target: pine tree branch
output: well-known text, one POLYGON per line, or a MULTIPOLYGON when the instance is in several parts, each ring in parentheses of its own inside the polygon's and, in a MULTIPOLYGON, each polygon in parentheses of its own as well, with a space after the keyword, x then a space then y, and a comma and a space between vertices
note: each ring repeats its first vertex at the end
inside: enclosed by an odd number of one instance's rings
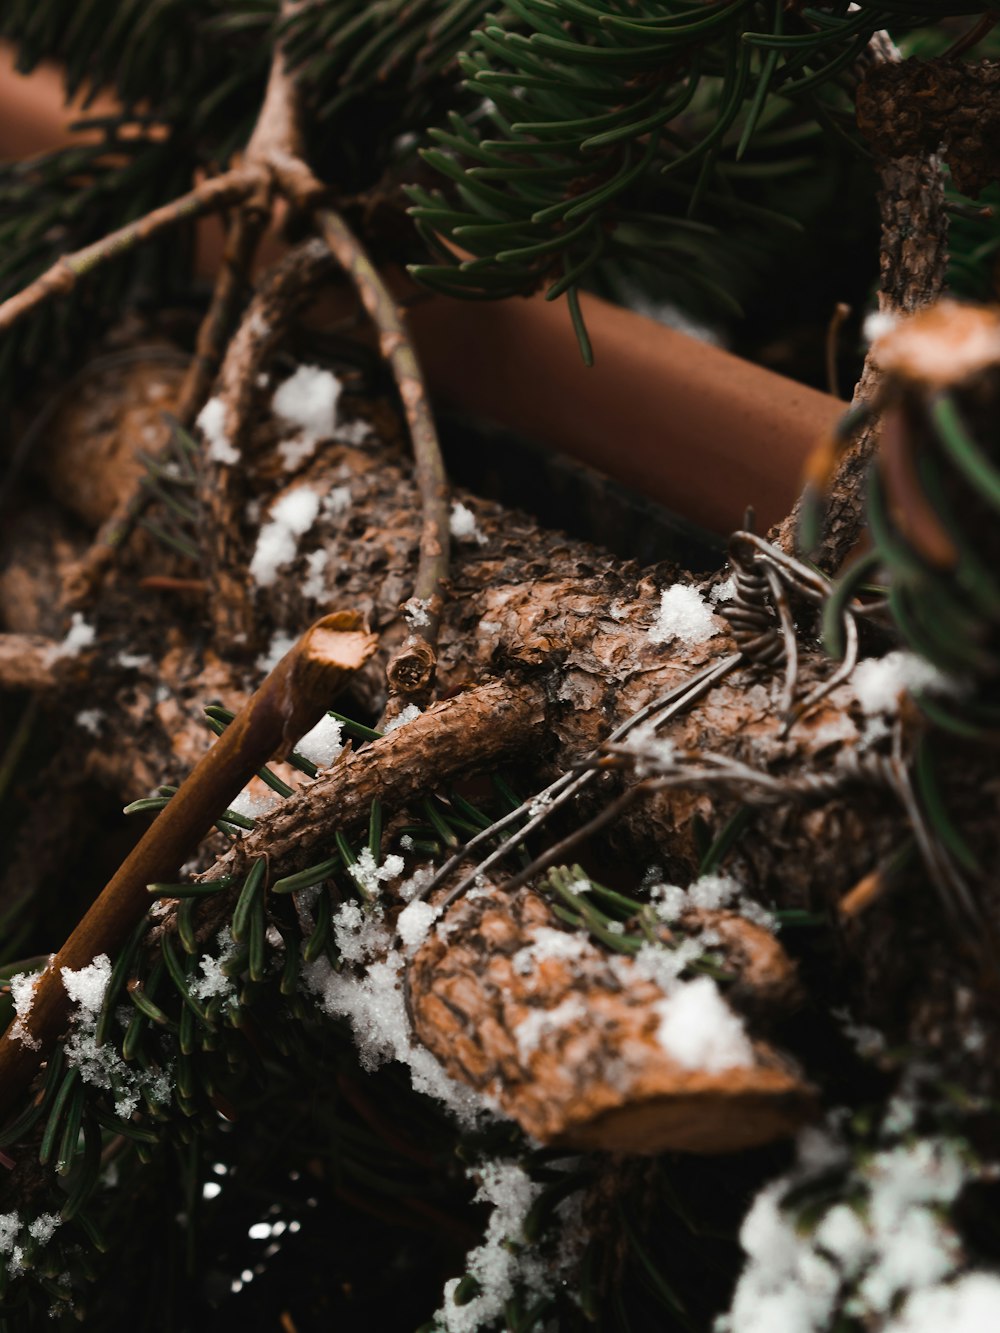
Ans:
POLYGON ((411 435, 422 509, 420 551, 413 595, 416 606, 407 640, 387 666, 387 678, 392 692, 414 699, 425 699, 432 685, 436 666, 436 644, 448 570, 450 543, 449 491, 447 477, 422 372, 398 305, 357 238, 338 214, 324 209, 317 214, 317 222, 324 239, 356 289, 379 335, 379 346, 394 375, 411 435))
MULTIPOLYGON (((577 937, 573 956, 543 956, 521 971, 517 954, 529 957, 539 938, 551 938, 563 923, 536 891, 483 885, 475 899, 457 903, 406 965, 405 986, 415 1034, 451 1077, 494 1101, 527 1132, 544 1143, 580 1149, 651 1155, 666 1151, 731 1152, 789 1135, 816 1114, 816 1095, 793 1062, 762 1040, 749 1041, 744 1063, 715 1071, 682 1065, 657 1038, 665 991, 629 957, 577 937)), ((796 990, 793 967, 772 935, 731 912, 702 911, 685 918, 681 929, 656 931, 663 950, 704 929, 718 939, 734 986, 765 1005, 787 1010, 796 990)))
POLYGON ((378 640, 363 629, 360 615, 342 611, 316 622, 272 671, 233 722, 200 761, 97 898, 37 982, 30 1014, 22 1021, 27 1040, 12 1036, 9 1027, 0 1040, 0 1116, 15 1104, 62 1031, 69 1012, 69 998, 62 983, 61 969, 87 967, 99 953, 115 954, 150 905, 147 884, 175 879, 181 864, 247 782, 277 750, 286 750, 320 719, 338 690, 374 653, 378 640))
POLYGON ((317 284, 333 267, 333 258, 324 244, 316 237, 297 246, 264 277, 228 347, 217 381, 216 398, 221 406, 221 425, 217 429, 227 446, 219 450, 208 449, 201 463, 199 486, 205 559, 212 596, 211 611, 219 650, 243 656, 253 652, 255 643, 252 593, 246 573, 246 544, 241 530, 246 474, 244 452, 255 409, 259 402, 258 375, 283 336, 294 311, 315 292, 317 284))
POLYGON ((546 732, 550 713, 541 681, 494 680, 432 705, 421 715, 360 750, 350 752, 306 789, 287 799, 199 879, 239 873, 265 851, 283 874, 298 871, 326 855, 333 827, 345 827, 367 818, 373 798, 388 806, 400 807, 464 772, 487 770, 538 747, 538 737, 546 732))
POLYGON ((236 320, 240 300, 247 286, 254 255, 268 216, 247 204, 238 208, 229 228, 209 307, 199 327, 194 353, 178 397, 175 416, 189 430, 205 402, 221 363, 236 320))
MULTIPOLYGON (((944 181, 940 159, 927 149, 890 154, 883 149, 876 150, 876 167, 879 177, 878 201, 881 221, 879 311, 886 314, 909 313, 933 302, 944 290, 948 258, 944 181)), ((836 572, 859 541, 866 524, 866 478, 879 441, 880 424, 877 418, 865 423, 855 439, 834 458, 832 447, 827 453, 831 469, 825 480, 825 523, 819 546, 809 555, 825 572, 836 572)), ((901 105, 887 104, 862 127, 881 144, 892 137, 894 123, 912 94, 904 78, 901 105)), ((788 553, 797 548, 804 505, 812 502, 813 491, 810 486, 775 532, 775 541, 788 553)), ((873 73, 884 65, 900 63, 900 54, 885 33, 878 33, 869 45, 867 66, 873 73)), ((869 354, 852 398, 855 406, 874 400, 882 377, 869 354)))
POLYGON ((239 168, 202 182, 187 194, 127 225, 73 254, 65 256, 27 287, 0 305, 0 334, 6 333, 21 319, 52 298, 70 293, 79 281, 97 269, 153 239, 165 231, 211 212, 216 212, 250 197, 260 188, 260 175, 256 169, 239 168))

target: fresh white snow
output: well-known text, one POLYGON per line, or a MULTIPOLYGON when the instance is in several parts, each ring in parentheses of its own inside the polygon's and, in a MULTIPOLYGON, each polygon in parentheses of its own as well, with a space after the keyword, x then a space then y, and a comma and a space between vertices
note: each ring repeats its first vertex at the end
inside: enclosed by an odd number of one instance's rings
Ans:
POLYGON ((450 519, 450 535, 457 540, 463 540, 474 541, 482 546, 488 540, 479 528, 474 512, 462 503, 457 501, 453 502, 450 519))
POLYGON ((439 909, 426 900, 416 900, 410 902, 402 911, 396 921, 396 929, 400 939, 408 952, 414 952, 425 940, 439 914, 439 909))
POLYGON ((250 565, 250 574, 259 586, 265 587, 273 584, 281 567, 292 562, 297 555, 298 541, 312 526, 320 510, 320 496, 308 486, 299 486, 287 491, 272 504, 269 513, 269 520, 261 529, 250 565))
POLYGON ((745 1067, 754 1064, 753 1048, 740 1018, 724 1002, 716 984, 710 977, 703 976, 677 986, 674 991, 656 1005, 660 1018, 657 1037, 666 1053, 686 1068, 696 1068, 712 1074, 736 1067, 745 1067))
POLYGON ((301 756, 315 764, 319 768, 328 768, 343 749, 342 724, 329 714, 325 714, 316 725, 297 742, 295 749, 301 756))
POLYGON ((905 650, 895 650, 880 658, 870 658, 860 661, 855 667, 849 682, 864 712, 869 715, 896 713, 900 695, 904 692, 925 692, 931 694, 952 694, 956 692, 957 683, 923 658, 905 650))
POLYGON ((75 656, 85 649, 90 647, 94 644, 96 637, 96 631, 94 627, 86 622, 81 612, 73 612, 71 619, 70 626, 63 640, 49 651, 51 658, 55 659, 70 656, 75 656))
POLYGON ((271 400, 271 407, 276 416, 299 433, 298 446, 306 451, 299 457, 307 457, 321 440, 331 439, 337 423, 337 406, 343 386, 332 371, 326 371, 318 365, 301 365, 276 390, 271 400))
POLYGON ((229 466, 237 464, 240 460, 240 453, 231 443, 225 430, 225 405, 219 397, 212 397, 203 407, 196 420, 196 425, 201 432, 208 446, 207 457, 212 461, 229 466))
POLYGON ((697 589, 685 584, 678 583, 662 591, 659 611, 649 630, 649 637, 655 643, 667 643, 676 640, 687 646, 695 646, 720 633, 723 627, 697 589))
POLYGON ((387 734, 405 725, 417 717, 422 715, 422 710, 415 704, 408 704, 394 717, 385 725, 384 734, 387 734))

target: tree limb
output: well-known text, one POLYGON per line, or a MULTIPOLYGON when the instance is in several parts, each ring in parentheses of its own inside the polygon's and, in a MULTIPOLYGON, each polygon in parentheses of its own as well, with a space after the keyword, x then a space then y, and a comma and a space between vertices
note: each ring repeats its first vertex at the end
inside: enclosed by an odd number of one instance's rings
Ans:
POLYGON ((18 321, 52 298, 72 291, 80 280, 96 269, 147 242, 163 232, 207 213, 218 211, 249 198, 260 188, 261 176, 257 170, 246 168, 238 168, 202 182, 187 194, 122 227, 79 251, 63 257, 30 285, 0 304, 0 334, 8 332, 18 321))
MULTIPOLYGON (((864 85, 887 65, 898 66, 899 107, 893 100, 880 105, 877 115, 869 110, 860 126, 873 143, 879 180, 878 200, 881 220, 879 311, 887 314, 908 313, 934 301, 943 292, 948 259, 944 180, 937 153, 906 143, 906 152, 888 152, 902 107, 910 106, 914 91, 909 84, 914 62, 900 62, 900 54, 885 34, 875 34, 868 53, 869 68, 858 95, 859 108, 869 105, 864 85)), ((866 523, 865 481, 881 435, 878 418, 866 422, 844 450, 832 461, 826 481, 825 525, 819 546, 810 555, 820 568, 833 574, 860 539, 866 523)), ((780 525, 775 540, 787 552, 797 547, 804 503, 811 502, 812 492, 807 490, 780 525)), ((869 354, 854 393, 853 404, 871 403, 877 396, 881 375, 869 354)))
POLYGON ((64 1027, 70 1002, 62 981, 61 969, 87 967, 99 953, 116 953, 149 907, 148 884, 174 879, 183 861, 256 771, 279 749, 287 749, 324 714, 334 694, 373 653, 377 641, 363 629, 360 615, 343 611, 315 623, 276 666, 238 716, 206 754, 135 847, 36 982, 30 1014, 24 1018, 16 1036, 13 1023, 0 1039, 0 1116, 17 1101, 64 1027))
POLYGON ((409 636, 387 667, 387 678, 392 692, 423 701, 432 687, 436 666, 436 644, 448 570, 450 543, 449 487, 423 375, 398 306, 358 240, 338 214, 324 209, 317 214, 317 222, 325 241, 357 290, 379 336, 380 351, 389 364, 397 384, 412 441, 422 513, 419 559, 414 585, 409 636))

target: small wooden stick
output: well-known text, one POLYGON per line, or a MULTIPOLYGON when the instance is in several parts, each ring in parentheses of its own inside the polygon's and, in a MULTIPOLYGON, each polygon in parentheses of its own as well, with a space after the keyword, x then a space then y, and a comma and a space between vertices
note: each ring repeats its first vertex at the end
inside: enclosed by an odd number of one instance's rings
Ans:
POLYGON ((249 273, 258 242, 268 217, 255 208, 244 206, 238 209, 229 229, 210 305, 199 327, 194 354, 181 387, 176 408, 176 417, 189 430, 206 399, 222 359, 235 322, 240 295, 249 277, 249 273))
POLYGON ((243 167, 204 181, 188 193, 74 253, 62 257, 34 282, 0 304, 0 333, 7 332, 14 324, 53 297, 69 293, 81 279, 96 269, 152 239, 164 231, 210 212, 219 211, 254 194, 260 188, 261 174, 259 170, 243 167))
POLYGON ((259 401, 258 375, 285 332, 292 314, 307 300, 334 265, 328 248, 316 237, 294 248, 264 277, 227 349, 216 384, 216 396, 221 404, 221 429, 234 462, 224 461, 210 448, 201 459, 198 484, 206 574, 212 593, 212 609, 217 651, 247 656, 254 651, 253 609, 246 571, 246 550, 241 527, 246 473, 242 457, 248 430, 259 401))
POLYGON ((0 1038, 0 1116, 15 1105, 65 1026, 69 1011, 69 998, 62 981, 61 968, 85 968, 101 953, 115 954, 150 905, 147 884, 175 880, 181 864, 247 782, 275 752, 285 752, 321 718, 338 690, 375 653, 378 637, 366 630, 358 612, 337 612, 316 622, 281 661, 203 758, 148 829, 38 979, 30 1014, 20 1021, 28 1041, 11 1036, 13 1025, 0 1038))
POLYGON ((881 868, 877 868, 867 874, 842 897, 837 906, 837 912, 843 922, 848 922, 857 918, 882 897, 888 886, 887 878, 881 868))
POLYGON ((390 366, 400 394, 412 440, 423 517, 418 565, 413 593, 422 615, 412 621, 411 633, 386 669, 391 692, 412 697, 428 695, 436 668, 436 644, 449 561, 450 545, 450 519, 448 482, 422 373, 397 303, 362 246, 339 215, 329 210, 320 210, 315 219, 325 242, 356 288, 368 314, 378 331, 380 351, 390 366))

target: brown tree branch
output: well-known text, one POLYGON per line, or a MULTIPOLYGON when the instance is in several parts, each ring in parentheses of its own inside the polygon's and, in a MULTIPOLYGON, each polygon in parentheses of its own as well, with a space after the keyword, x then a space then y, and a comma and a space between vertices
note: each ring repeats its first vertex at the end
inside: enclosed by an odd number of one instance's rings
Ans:
POLYGON ((15 1104, 65 1026, 70 1001, 62 982, 61 969, 86 967, 99 953, 116 953, 149 907, 147 884, 175 879, 181 864, 250 778, 278 750, 286 750, 324 714, 334 695, 374 652, 378 640, 363 629, 360 615, 342 611, 316 622, 281 660, 217 742, 212 746, 120 867, 36 983, 31 1011, 20 1026, 27 1039, 12 1035, 13 1025, 0 1038, 0 1116, 15 1104))
MULTIPOLYGON (((274 189, 279 172, 290 199, 305 208, 318 203, 323 188, 302 161, 298 103, 280 46, 275 46, 265 96, 241 167, 196 187, 192 194, 59 263, 38 282, 39 296, 16 313, 25 313, 47 295, 74 285, 66 276, 77 262, 92 267, 124 248, 119 238, 127 236, 129 249, 156 234, 151 225, 162 213, 178 212, 177 222, 207 208, 183 210, 186 200, 213 198, 223 181, 239 182, 242 188, 231 197, 221 197, 217 209, 235 201, 241 204, 230 229, 210 304, 200 326, 194 356, 181 391, 177 415, 184 427, 190 427, 205 400, 229 336, 243 285, 259 240, 270 216, 274 189)), ((122 501, 74 572, 65 594, 70 604, 77 605, 91 598, 118 551, 130 536, 150 497, 141 485, 122 501)), ((283 17, 295 10, 296 0, 282 0, 283 17)), ((10 301, 29 299, 31 287, 10 301)), ((0 332, 3 313, 10 302, 0 307, 0 332)))
POLYGON ((202 182, 187 194, 123 227, 77 252, 63 257, 30 285, 0 304, 0 334, 8 332, 18 321, 52 298, 72 291, 78 282, 96 269, 147 242, 163 232, 183 223, 248 199, 260 188, 261 178, 257 169, 239 168, 202 182))
POLYGON ((464 772, 487 769, 538 748, 539 737, 546 732, 550 715, 541 682, 498 680, 477 686, 436 704, 410 722, 360 750, 350 752, 307 788, 287 799, 234 846, 203 877, 238 874, 266 849, 277 873, 290 874, 327 855, 332 828, 345 828, 367 817, 373 798, 397 808, 464 772))
POLYGON ((210 304, 199 327, 194 353, 181 388, 176 408, 176 417, 189 430, 207 398, 233 329, 240 300, 248 280, 253 257, 266 222, 266 216, 248 205, 238 208, 229 229, 210 304))
MULTIPOLYGON (((548 904, 530 889, 512 893, 489 886, 453 907, 405 969, 406 995, 416 1035, 451 1077, 495 1101, 535 1139, 572 1148, 650 1155, 665 1151, 734 1152, 792 1133, 816 1111, 816 1096, 792 1061, 764 1041, 753 1040, 743 1063, 714 1071, 683 1066, 664 1048, 657 1035, 665 991, 626 956, 613 954, 576 935, 573 948, 519 968, 517 954, 528 957, 537 938, 551 938, 561 926, 548 904)), ((727 966, 748 994, 780 996, 784 1008, 795 989, 794 969, 771 934, 729 912, 703 912, 684 924, 721 940, 727 966)), ((661 927, 660 938, 666 948, 684 938, 661 927)))
POLYGON ((207 575, 212 592, 211 607, 219 651, 245 655, 253 651, 255 641, 253 604, 246 569, 246 544, 241 530, 246 478, 244 452, 260 393, 256 377, 280 341, 295 310, 314 293, 316 286, 334 266, 329 249, 316 238, 293 249, 263 280, 226 352, 218 378, 216 397, 220 406, 220 423, 213 433, 226 441, 221 452, 209 448, 201 460, 199 487, 207 575))
POLYGON ((415 699, 425 700, 432 686, 436 665, 436 644, 448 570, 450 543, 449 487, 422 372, 398 305, 361 245, 340 216, 330 210, 319 211, 317 221, 321 234, 354 286, 378 332, 381 353, 389 363, 399 391, 411 437, 422 512, 419 558, 414 587, 410 635, 386 668, 391 692, 415 699))
MULTIPOLYGON (((860 127, 874 145, 879 182, 878 200, 881 220, 879 311, 888 314, 913 312, 937 299, 943 291, 948 259, 944 180, 938 155, 907 141, 904 152, 889 153, 899 119, 911 104, 914 92, 910 82, 911 61, 900 64, 899 52, 884 34, 876 34, 869 49, 868 70, 858 92, 860 127), (884 99, 874 112, 865 85, 887 66, 894 66, 896 100, 884 99)), ((876 418, 863 425, 857 436, 835 457, 826 478, 825 523, 820 545, 810 556, 823 571, 836 572, 859 540, 865 526, 865 481, 880 438, 880 422, 876 418)), ((777 529, 775 541, 789 553, 796 548, 804 503, 812 502, 809 489, 777 529)), ((880 372, 869 355, 854 394, 854 406, 874 401, 881 379, 880 372)))

